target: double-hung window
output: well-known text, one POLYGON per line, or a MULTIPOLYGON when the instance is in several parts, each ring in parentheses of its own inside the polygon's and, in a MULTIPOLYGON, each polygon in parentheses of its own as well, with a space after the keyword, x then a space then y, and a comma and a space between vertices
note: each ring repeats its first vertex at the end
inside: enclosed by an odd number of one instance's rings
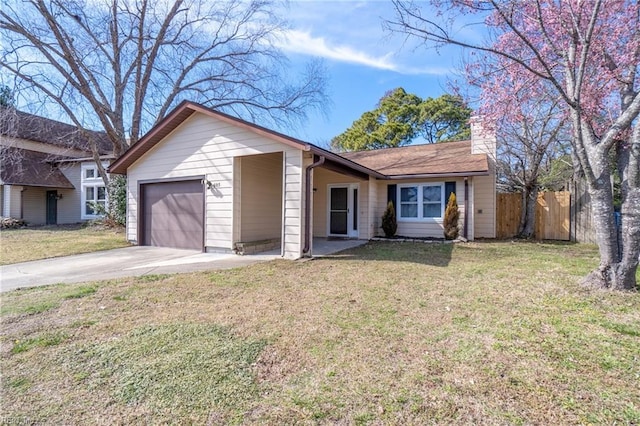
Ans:
POLYGON ((93 163, 86 163, 81 166, 82 198, 81 219, 90 219, 97 218, 106 211, 108 204, 107 191, 103 181, 98 172, 97 166, 93 163))
POLYGON ((442 219, 444 210, 444 183, 422 183, 420 184, 406 184, 398 185, 399 189, 399 219, 416 220, 425 220, 442 219))
POLYGON ((422 213, 422 218, 438 218, 442 217, 443 195, 443 184, 437 184, 433 185, 422 185, 422 202, 423 206, 422 213))
POLYGON ((418 205, 419 207, 418 198, 418 186, 406 186, 400 188, 400 218, 418 218, 418 205))

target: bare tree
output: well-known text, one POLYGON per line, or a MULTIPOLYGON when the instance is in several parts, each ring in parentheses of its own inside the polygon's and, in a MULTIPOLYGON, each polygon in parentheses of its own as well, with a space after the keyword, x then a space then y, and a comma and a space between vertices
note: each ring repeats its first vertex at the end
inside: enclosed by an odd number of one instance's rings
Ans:
POLYGON ((640 3, 626 0, 565 0, 497 1, 440 0, 429 2, 440 10, 437 14, 428 12, 412 2, 393 0, 397 13, 396 20, 387 23, 391 29, 433 44, 451 44, 486 53, 501 61, 505 75, 541 80, 552 86, 566 110, 572 126, 572 144, 576 158, 589 190, 597 241, 600 251, 600 266, 585 279, 585 284, 601 288, 635 290, 640 246, 640 124, 637 119, 640 112, 640 3), (490 40, 471 39, 454 30, 455 17, 471 14, 480 17, 489 30, 490 40), (622 231, 619 235, 613 220, 614 207, 611 175, 618 173, 621 184, 621 200, 622 231), (617 166, 615 172, 611 165, 613 157, 617 166))
MULTIPOLYGON (((498 149, 496 162, 497 166, 499 188, 522 193, 522 212, 518 232, 519 237, 530 238, 534 236, 535 216, 538 194, 545 180, 548 187, 552 185, 550 176, 561 157, 567 158, 570 135, 569 123, 565 120, 565 116, 553 100, 539 99, 532 103, 522 102, 514 93, 514 109, 496 121, 496 133, 498 149)), ((570 175, 564 177, 566 182, 571 178, 572 166, 564 169, 570 175)))
MULTIPOLYGON (((282 124, 291 124, 304 118, 309 108, 323 108, 326 103, 324 72, 320 63, 310 63, 305 72, 297 78, 288 74, 286 59, 273 43, 286 25, 276 14, 274 6, 267 0, 230 0, 221 2, 202 0, 111 0, 99 1, 77 0, 23 0, 4 3, 0 11, 0 34, 3 38, 0 67, 15 76, 19 84, 18 94, 32 102, 55 103, 79 129, 92 127, 104 129, 113 145, 114 155, 120 155, 171 108, 185 98, 252 120, 265 120, 282 124)), ((103 179, 107 181, 91 131, 85 135, 90 144, 103 179)))
POLYGON ((518 229, 518 236, 524 238, 534 237, 537 199, 540 189, 555 189, 559 186, 566 186, 573 174, 573 164, 570 146, 570 126, 566 109, 551 87, 545 81, 516 78, 510 74, 505 77, 502 64, 484 56, 483 60, 465 63, 464 74, 468 83, 481 91, 477 113, 485 119, 485 128, 494 131, 497 141, 497 189, 502 192, 517 192, 522 194, 522 212, 518 229))

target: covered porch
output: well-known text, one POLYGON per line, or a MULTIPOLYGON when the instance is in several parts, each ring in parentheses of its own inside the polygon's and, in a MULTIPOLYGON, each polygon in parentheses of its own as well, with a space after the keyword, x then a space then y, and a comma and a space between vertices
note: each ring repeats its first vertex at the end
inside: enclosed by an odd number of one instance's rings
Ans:
POLYGON ((305 219, 305 239, 309 249, 303 256, 321 256, 348 248, 360 245, 376 235, 377 221, 374 214, 377 198, 378 178, 384 177, 376 172, 349 161, 335 161, 330 157, 314 155, 314 163, 307 165, 307 190, 308 202, 305 219))
MULTIPOLYGON (((351 239, 328 237, 330 238, 322 237, 314 237, 312 241, 313 252, 311 256, 307 256, 313 258, 333 255, 342 251, 357 247, 366 244, 369 240, 359 239, 351 239)), ((267 250, 254 252, 248 255, 265 256, 271 256, 278 257, 280 254, 280 247, 267 250)))

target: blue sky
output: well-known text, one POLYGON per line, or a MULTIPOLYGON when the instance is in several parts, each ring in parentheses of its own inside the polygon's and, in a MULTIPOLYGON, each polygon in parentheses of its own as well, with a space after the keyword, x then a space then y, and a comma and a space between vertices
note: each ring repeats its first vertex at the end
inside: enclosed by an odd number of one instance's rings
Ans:
MULTIPOLYGON (((323 60, 328 73, 330 102, 324 114, 311 112, 306 123, 296 128, 275 129, 292 136, 327 148, 331 139, 344 131, 365 112, 374 108, 379 100, 387 91, 400 87, 423 98, 439 96, 446 92, 449 79, 459 78, 456 74, 463 59, 463 50, 454 47, 426 48, 413 38, 409 40, 398 34, 393 34, 383 29, 383 20, 394 18, 395 12, 392 3, 387 0, 340 0, 332 1, 310 0, 291 0, 280 10, 290 25, 279 38, 279 48, 289 57, 292 73, 303 69, 309 61, 318 58, 323 60)), ((471 38, 479 36, 478 28, 461 24, 458 35, 471 38)), ((63 119, 50 110, 48 116, 55 119, 63 119)), ((422 1, 421 6, 425 12, 428 4, 422 1)))
POLYGON ((331 138, 343 132, 363 113, 373 108, 386 91, 399 87, 423 97, 437 97, 446 92, 448 80, 456 78, 456 70, 462 62, 462 50, 455 48, 428 49, 417 45, 416 40, 407 40, 400 35, 392 34, 382 28, 383 19, 390 19, 394 17, 393 5, 387 1, 292 1, 286 13, 291 27, 283 38, 280 47, 288 56, 294 69, 313 58, 323 58, 329 74, 329 95, 331 102, 326 118, 320 114, 311 114, 308 123, 300 128, 284 130, 290 135, 321 146, 327 146, 331 138))

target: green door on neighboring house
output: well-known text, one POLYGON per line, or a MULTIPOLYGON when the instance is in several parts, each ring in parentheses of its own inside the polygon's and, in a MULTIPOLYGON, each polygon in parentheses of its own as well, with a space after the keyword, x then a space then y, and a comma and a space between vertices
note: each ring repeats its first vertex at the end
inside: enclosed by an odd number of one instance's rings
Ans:
POLYGON ((52 225, 57 224, 57 205, 58 195, 56 190, 46 191, 46 225, 52 225))

